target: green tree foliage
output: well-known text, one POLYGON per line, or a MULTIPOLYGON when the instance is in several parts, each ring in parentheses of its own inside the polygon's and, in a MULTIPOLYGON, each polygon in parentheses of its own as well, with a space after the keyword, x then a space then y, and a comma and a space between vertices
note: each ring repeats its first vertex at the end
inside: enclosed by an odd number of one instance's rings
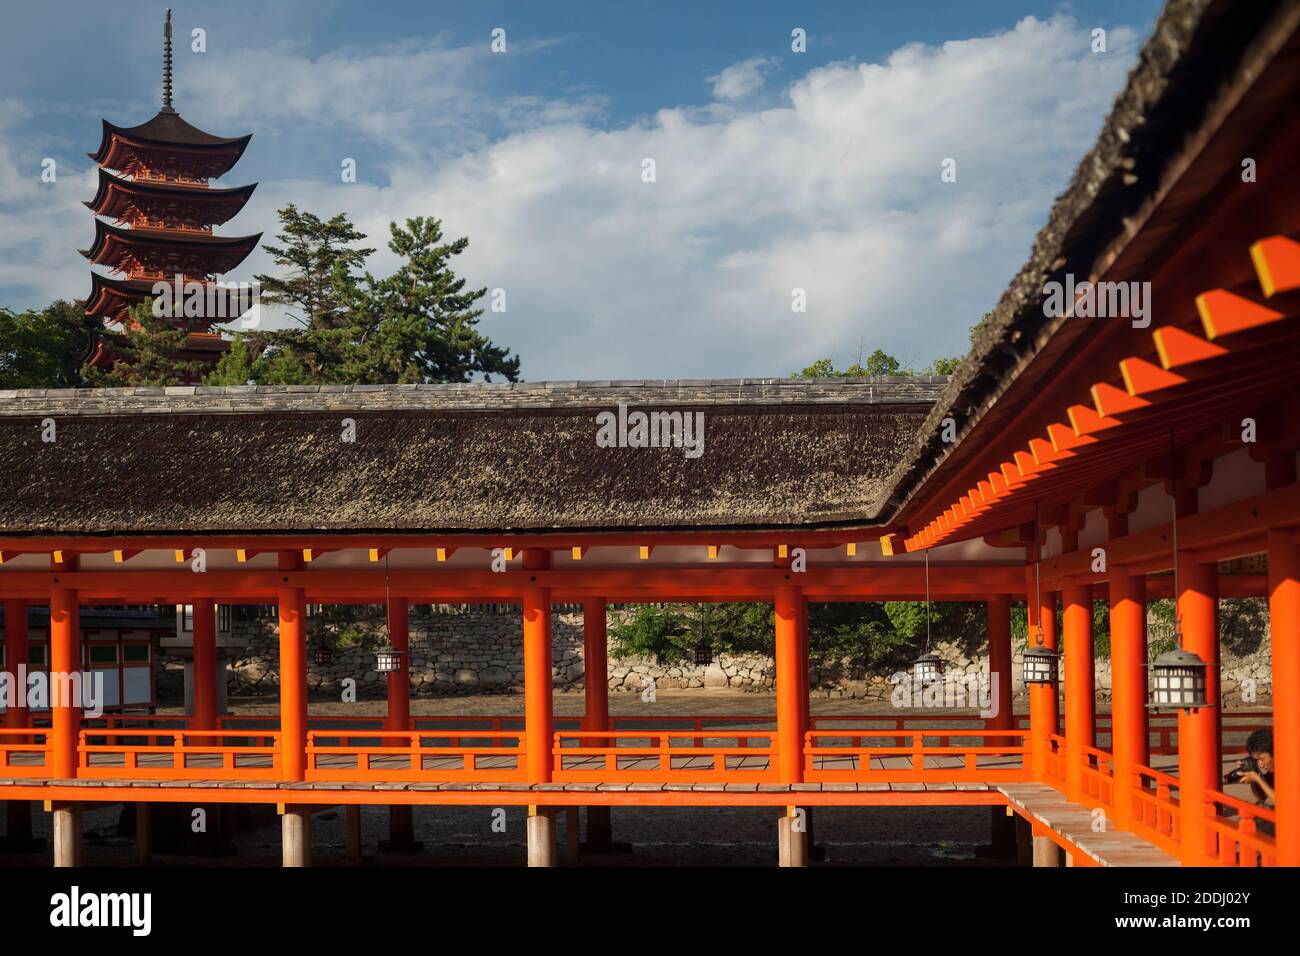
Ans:
POLYGON ((878 376, 909 376, 915 374, 912 370, 905 368, 898 359, 877 349, 863 361, 859 360, 844 370, 836 370, 831 359, 821 359, 797 373, 790 375, 795 379, 834 378, 852 378, 878 376))
POLYGON ((280 245, 264 244, 263 249, 273 256, 276 265, 290 270, 288 277, 259 274, 254 278, 261 285, 261 301, 285 306, 290 316, 306 329, 336 328, 346 324, 346 309, 344 303, 352 288, 354 271, 361 269, 374 248, 355 248, 352 244, 367 238, 341 213, 324 222, 314 214, 301 211, 291 203, 278 211, 281 224, 280 245))
POLYGON ((0 309, 0 388, 69 388, 82 386, 81 366, 93 347, 94 337, 99 325, 98 319, 89 317, 74 303, 58 299, 45 309, 15 313, 7 309, 0 309))
MULTIPOLYGON (((860 354, 866 350, 860 347, 858 360, 842 371, 836 370, 830 358, 820 359, 804 369, 791 375, 795 379, 832 378, 836 377, 845 378, 875 376, 952 375, 964 359, 960 356, 939 357, 919 371, 903 365, 898 359, 877 348, 864 362, 860 354)), ((972 346, 992 321, 992 312, 987 312, 969 331, 969 338, 972 346)))
POLYGON ((487 289, 468 290, 450 267, 450 260, 468 247, 467 237, 444 243, 440 220, 420 216, 390 225, 389 247, 403 263, 386 279, 358 272, 374 249, 351 246, 365 238, 342 214, 325 222, 290 205, 281 210, 280 245, 265 247, 289 273, 287 277, 257 276, 264 289, 263 300, 284 305, 300 328, 239 332, 230 350, 207 381, 211 384, 306 384, 310 383, 365 384, 469 381, 476 373, 516 380, 520 361, 495 345, 476 328, 483 309, 475 307, 487 289))
POLYGON ((200 361, 183 359, 181 354, 188 340, 188 330, 173 324, 174 320, 154 314, 153 299, 148 299, 131 307, 123 328, 119 330, 106 329, 102 332, 105 347, 117 359, 108 371, 85 365, 81 371, 87 383, 95 387, 161 387, 197 380, 207 366, 200 361))
MULTIPOLYGON (((772 604, 701 604, 631 605, 626 620, 609 628, 617 654, 652 657, 662 662, 690 661, 695 645, 706 640, 714 651, 735 655, 772 655, 774 650, 774 616, 772 604)), ((850 660, 865 668, 902 666, 925 646, 924 602, 854 603, 809 604, 809 654, 816 661, 850 660)), ((932 604, 932 632, 935 640, 957 641, 973 648, 987 638, 982 629, 983 604, 932 604)))

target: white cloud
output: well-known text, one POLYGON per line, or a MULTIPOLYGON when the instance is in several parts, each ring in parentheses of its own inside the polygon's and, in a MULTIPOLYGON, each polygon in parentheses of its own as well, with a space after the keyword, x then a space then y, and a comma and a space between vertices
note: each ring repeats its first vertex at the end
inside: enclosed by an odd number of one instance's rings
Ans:
MULTIPOLYGON (((717 73, 714 93, 728 103, 664 109, 637 123, 612 129, 600 123, 600 100, 587 93, 562 101, 516 98, 512 106, 476 91, 475 52, 402 50, 307 60, 290 51, 248 51, 243 68, 186 114, 208 128, 242 128, 251 115, 345 129, 371 137, 386 177, 346 186, 296 175, 267 178, 230 231, 275 230, 274 209, 291 200, 324 216, 345 209, 379 248, 371 269, 382 274, 392 263, 385 245, 388 220, 423 214, 441 217, 450 236, 469 235, 472 244, 455 268, 474 285, 507 289, 509 312, 484 315, 483 328, 499 343, 521 352, 527 378, 668 377, 782 375, 828 354, 845 365, 859 340, 918 365, 965 349, 967 329, 989 308, 1025 257, 1051 203, 1094 138, 1134 56, 1135 36, 1124 28, 1110 30, 1110 54, 1091 54, 1088 33, 1066 16, 1044 21, 1027 18, 1007 32, 935 46, 907 45, 880 63, 841 62, 816 68, 790 83, 776 106, 747 109, 725 94, 746 89, 745 70, 717 73), (473 139, 481 108, 506 119, 507 131, 473 139), (445 126, 470 143, 450 154, 432 130, 445 126), (958 182, 940 183, 940 162, 957 159, 958 182), (806 289, 808 313, 791 312, 791 289, 806 289), (658 182, 641 182, 641 163, 655 158, 658 182)), ((0 234, 0 261, 21 267, 32 258, 0 234)), ((258 252, 235 279, 268 269, 265 253, 258 252)), ((91 233, 83 219, 71 242, 91 233)))
POLYGON ((761 88, 764 82, 764 74, 776 66, 778 61, 774 58, 754 57, 726 67, 719 73, 708 78, 713 85, 713 97, 723 100, 739 100, 751 95, 761 88))

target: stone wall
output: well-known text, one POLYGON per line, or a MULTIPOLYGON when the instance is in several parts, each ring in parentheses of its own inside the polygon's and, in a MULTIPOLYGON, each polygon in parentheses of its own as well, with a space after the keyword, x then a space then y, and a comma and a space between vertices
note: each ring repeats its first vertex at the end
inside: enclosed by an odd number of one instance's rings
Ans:
MULTIPOLYGON (((490 693, 523 693, 522 618, 518 606, 421 605, 410 608, 412 694, 427 696, 490 693)), ((743 691, 772 691, 775 683, 775 667, 770 657, 718 654, 710 667, 684 663, 661 664, 644 657, 616 658, 610 651, 608 685, 611 692, 642 692, 651 677, 659 689, 729 689, 743 691)), ((248 640, 247 650, 231 663, 231 694, 278 693, 278 630, 273 615, 235 621, 236 636, 248 640)), ((813 661, 810 676, 813 697, 889 699, 894 691, 894 668, 868 674, 851 660, 813 661)), ((318 665, 308 652, 308 688, 324 694, 342 693, 342 679, 355 678, 359 696, 377 698, 386 695, 386 676, 374 670, 374 650, 353 648, 335 651, 331 665, 318 665)), ((580 607, 560 607, 552 616, 554 688, 571 691, 582 689, 584 676, 582 615, 580 607)), ((1271 680, 1270 646, 1267 637, 1244 656, 1226 653, 1220 664, 1224 692, 1234 699, 1253 680, 1257 696, 1267 697, 1271 680)), ((940 641, 932 650, 945 661, 948 674, 976 676, 987 672, 987 654, 940 641)), ((1110 660, 1098 659, 1095 674, 1098 701, 1110 701, 1110 660)), ((1013 649, 1014 695, 1023 698, 1026 689, 1020 681, 1022 648, 1013 649)), ((611 623, 622 612, 611 608, 611 623)), ((378 633, 381 624, 377 619, 370 627, 378 633)))
MULTIPOLYGON (((499 607, 440 605, 434 611, 427 604, 410 608, 411 694, 433 696, 485 693, 523 693, 522 615, 517 605, 499 607)), ((611 652, 607 675, 610 692, 642 692, 652 677, 657 688, 698 688, 771 689, 774 685, 774 668, 770 658, 718 656, 712 668, 684 663, 662 664, 645 657, 614 658, 611 652)), ((270 615, 234 622, 235 636, 248 642, 243 655, 231 661, 231 694, 278 693, 278 622, 270 615)), ((341 693, 344 678, 356 679, 359 697, 384 697, 387 676, 375 670, 374 650, 351 648, 334 651, 332 663, 319 666, 308 651, 308 690, 341 693)), ((581 608, 561 608, 552 615, 552 676, 556 690, 581 690, 584 678, 583 625, 581 608)), ((374 621, 368 629, 380 634, 382 622, 374 621)))

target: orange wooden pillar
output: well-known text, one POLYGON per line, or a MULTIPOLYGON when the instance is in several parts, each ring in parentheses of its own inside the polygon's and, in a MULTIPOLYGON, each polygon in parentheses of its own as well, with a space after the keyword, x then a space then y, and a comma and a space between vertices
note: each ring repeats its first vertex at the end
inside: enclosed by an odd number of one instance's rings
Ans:
MULTIPOLYGON (((777 710, 776 755, 778 783, 793 784, 803 782, 804 766, 803 737, 807 718, 808 664, 805 646, 807 604, 801 589, 795 586, 781 586, 776 589, 774 597, 775 617, 775 651, 777 710)), ((785 807, 778 821, 778 857, 780 866, 806 866, 808 844, 807 813, 792 804, 785 807)))
MULTIPOLYGON (((28 718, 26 687, 19 679, 20 671, 29 663, 29 639, 28 602, 20 599, 8 599, 4 601, 5 615, 5 667, 14 686, 15 704, 7 709, 4 718, 4 727, 19 728, 27 726, 28 718)), ((14 851, 24 851, 33 848, 31 810, 31 802, 26 800, 6 800, 6 834, 3 846, 14 851)), ((30 738, 9 738, 11 743, 30 738)))
MULTIPOLYGON (((990 729, 1008 730, 1015 729, 1012 698, 1012 662, 1010 612, 1010 599, 1007 594, 989 595, 987 603, 987 618, 989 649, 989 659, 988 663, 991 701, 995 714, 985 722, 990 729)), ((1007 746, 1011 741, 1003 736, 985 741, 988 746, 1007 746)))
MULTIPOLYGON (((387 610, 388 633, 391 646, 401 654, 399 670, 387 673, 387 712, 384 729, 401 732, 409 731, 411 723, 410 700, 409 599, 402 597, 389 599, 387 610)), ((389 810, 389 839, 379 847, 386 852, 415 852, 423 847, 415 838, 414 809, 412 805, 390 805, 389 810)), ((390 745, 406 746, 408 740, 404 737, 399 740, 389 739, 390 745)))
POLYGON ((1066 794, 1068 800, 1079 800, 1083 786, 1084 746, 1095 746, 1095 700, 1091 592, 1086 586, 1071 582, 1063 588, 1062 639, 1065 692, 1066 794))
MULTIPOLYGON (((1010 600, 1008 595, 990 595, 987 601, 988 659, 989 702, 994 714, 985 720, 986 728, 996 730, 1014 730, 1014 719, 1012 697, 1012 666, 1010 600)), ((1016 820, 1006 816, 1005 807, 991 807, 991 847, 994 854, 1006 856, 1014 855, 1016 842, 1016 820)), ((1019 744, 1016 738, 999 735, 983 739, 986 747, 1005 748, 1019 744)))
MULTIPOLYGON (((584 710, 583 729, 603 732, 609 729, 608 696, 607 601, 601 597, 583 600, 584 648, 584 710)), ((588 806, 586 810, 586 849, 590 852, 608 852, 612 847, 612 829, 611 808, 607 806, 588 806)), ((610 745, 609 738, 593 738, 591 745, 603 747, 610 745)))
POLYGON ((800 664, 799 668, 800 686, 799 694, 800 714, 800 740, 802 746, 806 733, 811 727, 810 700, 810 653, 808 619, 808 599, 801 595, 799 600, 798 627, 800 664))
MULTIPOLYGON (((593 598, 582 601, 584 630, 584 707, 583 729, 595 731, 609 730, 608 697, 607 604, 604 598, 593 598)), ((603 741, 596 746, 605 746, 603 741)))
MULTIPOLYGON (((77 591, 56 585, 51 591, 50 610, 50 646, 49 671, 51 703, 50 770, 52 777, 61 779, 72 778, 77 775, 80 722, 80 700, 75 699, 73 676, 82 672, 78 596, 77 591)), ((75 687, 80 688, 80 677, 76 676, 75 687)))
MULTIPOLYGON (((280 669, 281 778, 287 781, 300 781, 305 778, 307 717, 306 618, 305 590, 301 588, 281 587, 278 594, 280 669)), ((280 570, 300 570, 302 557, 289 553, 281 553, 280 570)))
POLYGON ((1183 649, 1199 656, 1206 665, 1206 690, 1208 706, 1193 712, 1180 710, 1178 716, 1179 799, 1181 814, 1182 861, 1186 865, 1202 865, 1206 862, 1209 834, 1204 824, 1205 803, 1204 790, 1219 788, 1222 773, 1219 728, 1219 644, 1217 620, 1217 566, 1197 562, 1192 555, 1180 555, 1178 559, 1179 585, 1177 612, 1181 620, 1183 649))
MULTIPOLYGON (((551 600, 549 588, 528 585, 522 592, 525 696, 525 749, 526 775, 528 783, 545 783, 551 780, 553 756, 551 600)), ((549 567, 549 552, 529 548, 524 554, 524 569, 539 570, 549 567)))
POLYGON ((6 599, 4 603, 5 613, 5 668, 14 684, 16 699, 15 706, 7 708, 4 719, 4 726, 13 728, 26 727, 28 718, 26 703, 27 688, 18 683, 20 669, 29 663, 29 641, 28 602, 20 599, 6 599))
POLYGON ((1294 529, 1269 529, 1268 548, 1270 628, 1272 648, 1274 763, 1277 863, 1281 866, 1300 866, 1300 550, 1297 546, 1294 529))
POLYGON ((799 678, 800 667, 806 669, 806 662, 801 654, 800 619, 806 612, 800 589, 794 586, 782 586, 775 590, 775 652, 777 707, 777 759, 778 779, 780 783, 795 783, 803 781, 802 713, 800 698, 806 683, 799 678))
POLYGON ((405 598, 391 598, 387 610, 389 638, 392 647, 400 653, 400 669, 387 674, 387 711, 385 729, 393 731, 407 731, 410 727, 410 663, 409 640, 409 601, 405 598))
MULTIPOLYGON (((522 588, 525 700, 524 757, 527 783, 549 783, 552 778, 553 754, 553 707, 551 605, 549 588, 533 584, 522 588)), ((530 804, 526 828, 528 866, 548 867, 557 865, 555 812, 553 808, 530 804)), ((528 548, 523 555, 524 570, 546 570, 550 565, 549 551, 528 548)))
MULTIPOLYGON (((1049 736, 1058 732, 1058 688, 1056 684, 1034 684, 1029 687, 1030 705, 1030 724, 1033 779, 1044 782, 1047 778, 1047 760, 1050 749, 1049 736)), ((1044 647, 1055 650, 1058 645, 1056 633, 1055 610, 1055 595, 1050 592, 1042 596, 1042 601, 1032 593, 1027 598, 1028 641, 1032 646, 1036 641, 1037 629, 1041 626, 1044 647)))
POLYGON ((1146 666, 1147 659, 1145 577, 1116 574, 1109 580, 1111 665, 1112 671, 1111 750, 1113 761, 1113 789, 1116 826, 1127 827, 1134 815, 1132 796, 1135 766, 1149 764, 1146 666))
POLYGON ((216 619, 215 601, 211 598, 195 598, 192 605, 193 659, 193 729, 215 729, 217 724, 216 619))

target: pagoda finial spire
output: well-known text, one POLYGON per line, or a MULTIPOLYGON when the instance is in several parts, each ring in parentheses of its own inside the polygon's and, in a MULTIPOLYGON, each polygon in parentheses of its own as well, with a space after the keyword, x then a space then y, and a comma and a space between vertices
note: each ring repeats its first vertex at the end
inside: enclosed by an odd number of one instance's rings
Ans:
POLYGON ((163 86, 162 111, 167 112, 174 112, 172 101, 172 65, 173 61, 172 42, 171 9, 167 7, 164 28, 163 86))

